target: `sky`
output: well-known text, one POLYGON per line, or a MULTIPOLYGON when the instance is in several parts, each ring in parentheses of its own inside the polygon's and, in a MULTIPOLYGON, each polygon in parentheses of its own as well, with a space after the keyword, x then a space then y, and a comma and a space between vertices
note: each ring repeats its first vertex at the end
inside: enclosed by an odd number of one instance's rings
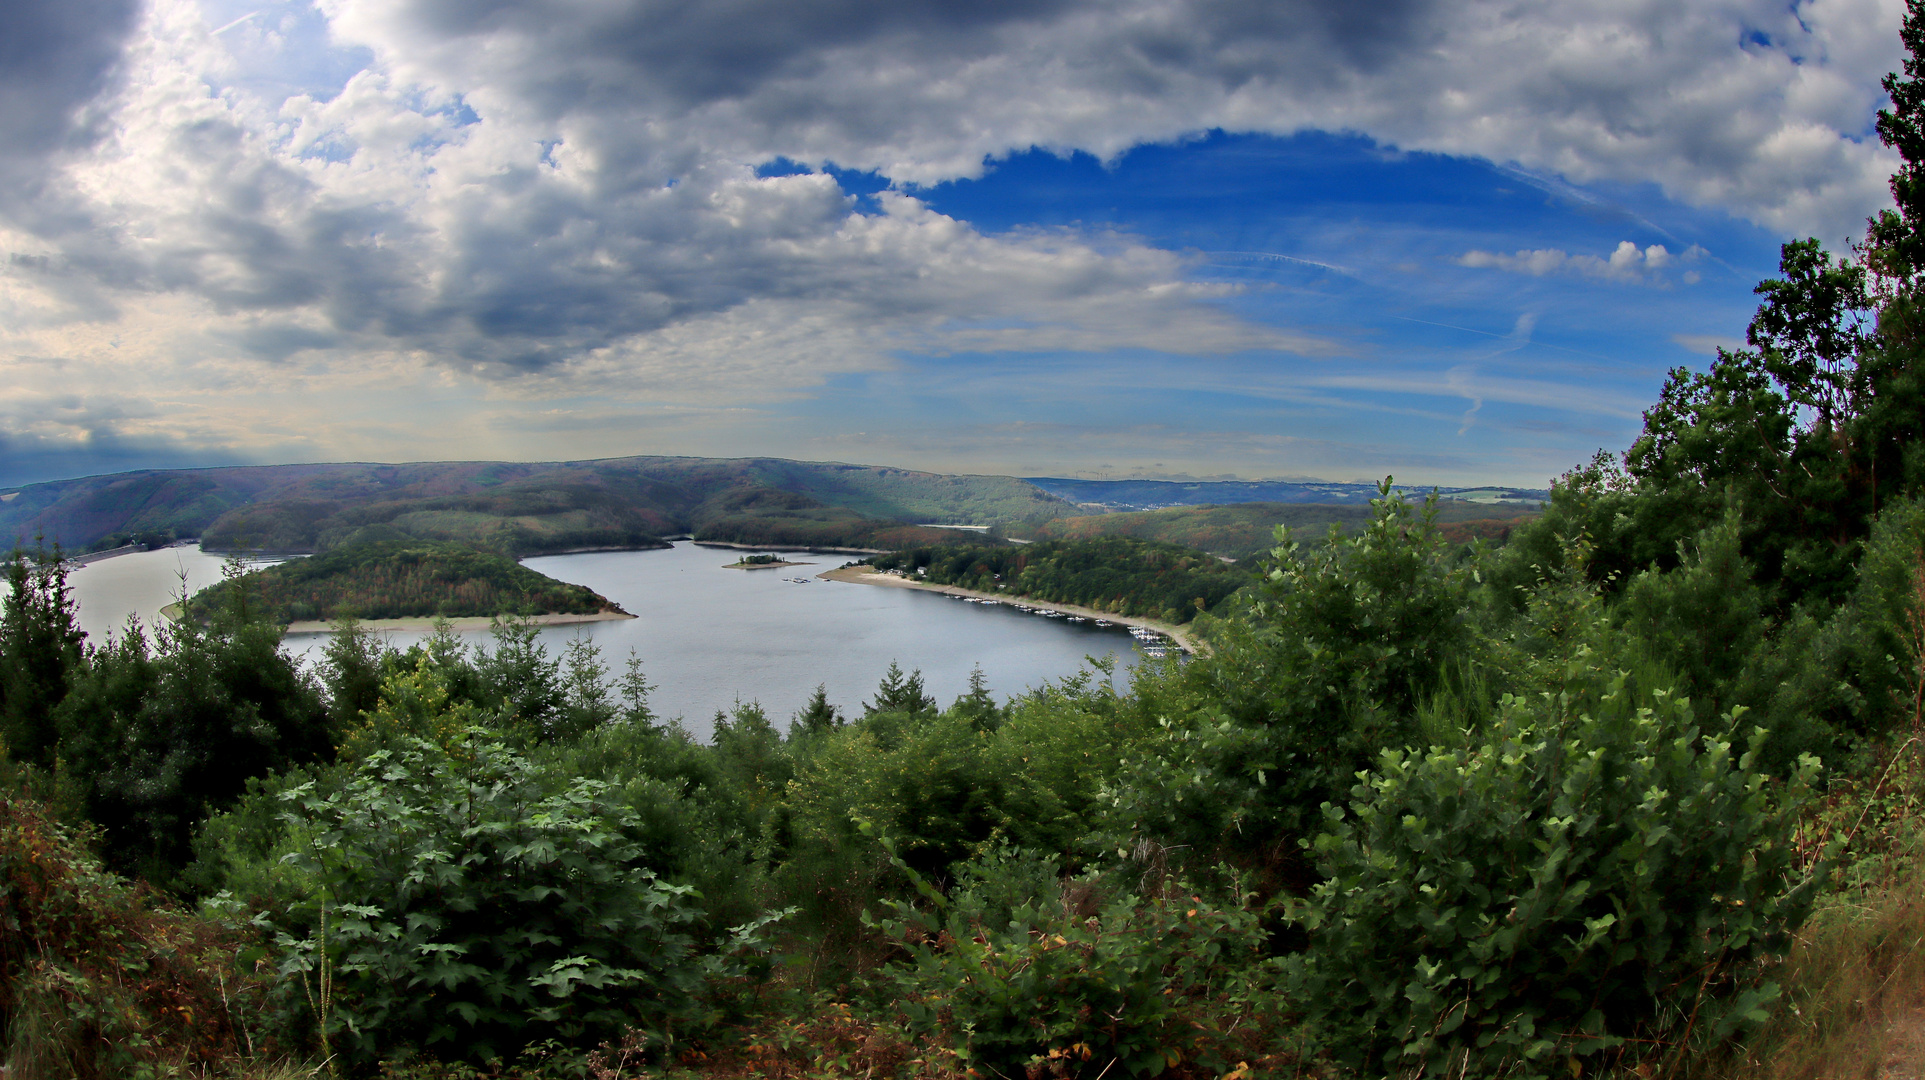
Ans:
POLYGON ((975 0, 15 0, 0 28, 0 486, 138 468, 345 460, 567 460, 636 454, 759 455, 1030 476, 1368 479, 1538 486, 1599 450, 1625 448, 1668 371, 1738 346, 1783 241, 1811 234, 1840 252, 1885 205, 1895 156, 1875 138, 1880 75, 1899 66, 1902 0, 1381 0, 975 0))

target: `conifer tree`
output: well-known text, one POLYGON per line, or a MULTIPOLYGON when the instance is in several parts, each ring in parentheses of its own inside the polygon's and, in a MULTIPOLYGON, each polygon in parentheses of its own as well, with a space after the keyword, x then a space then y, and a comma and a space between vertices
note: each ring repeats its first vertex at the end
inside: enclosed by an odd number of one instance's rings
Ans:
POLYGON ((978 730, 993 730, 999 726, 1005 713, 988 690, 986 677, 978 664, 972 669, 967 692, 958 698, 952 707, 952 712, 969 720, 972 726, 978 730))
POLYGON ((57 546, 50 554, 42 547, 32 557, 16 547, 7 568, 8 595, 0 619, 0 737, 15 760, 45 766, 52 762, 58 735, 52 712, 66 696, 73 676, 84 660, 82 642, 86 635, 78 628, 77 611, 67 580, 67 564, 57 546))
POLYGON ((839 709, 827 700, 825 683, 818 685, 808 703, 795 717, 791 725, 792 736, 799 733, 817 734, 839 729, 847 724, 839 709))
POLYGON ((922 675, 919 669, 905 676, 897 662, 892 661, 879 684, 877 695, 866 707, 866 715, 885 713, 923 714, 935 711, 937 707, 935 700, 926 694, 922 675))

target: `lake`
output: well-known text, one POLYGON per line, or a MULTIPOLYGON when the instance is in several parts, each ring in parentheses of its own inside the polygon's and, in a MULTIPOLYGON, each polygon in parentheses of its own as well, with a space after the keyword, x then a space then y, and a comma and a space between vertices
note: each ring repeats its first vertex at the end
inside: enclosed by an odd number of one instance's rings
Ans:
MULTIPOLYGON (((691 731, 706 739, 714 711, 757 700, 780 728, 804 705, 819 682, 847 715, 858 715, 891 661, 923 672, 928 691, 945 707, 966 690, 972 668, 980 666, 992 691, 1001 699, 1075 673, 1092 657, 1114 659, 1119 677, 1142 657, 1127 632, 1027 615, 1010 607, 967 604, 930 592, 818 580, 813 575, 849 561, 842 555, 787 555, 807 566, 748 571, 723 568, 744 553, 681 543, 667 550, 607 552, 529 558, 524 565, 564 581, 586 585, 637 615, 638 619, 543 628, 539 637, 557 657, 567 642, 581 636, 596 643, 613 673, 619 673, 631 651, 642 659, 657 715, 682 718, 691 731)), ((188 547, 119 556, 76 569, 70 577, 83 627, 96 642, 121 629, 130 613, 151 626, 179 591, 183 573, 189 592, 219 581, 223 558, 188 547)), ((326 642, 326 634, 289 635, 287 648, 311 659, 326 642)), ((388 641, 399 648, 427 636, 422 632, 386 631, 388 641)), ((461 635, 479 645, 490 641, 486 630, 461 635)))

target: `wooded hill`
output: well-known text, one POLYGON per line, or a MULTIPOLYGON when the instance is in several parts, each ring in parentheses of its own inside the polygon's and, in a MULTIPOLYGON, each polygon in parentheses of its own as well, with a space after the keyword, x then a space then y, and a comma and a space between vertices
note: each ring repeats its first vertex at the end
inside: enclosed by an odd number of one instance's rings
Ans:
POLYGON ((203 622, 221 612, 281 624, 306 620, 366 619, 516 615, 583 614, 621 610, 619 606, 586 587, 563 582, 523 566, 506 556, 443 543, 416 540, 398 536, 387 539, 364 539, 321 554, 252 571, 203 590, 189 601, 189 614, 203 622))
MULTIPOLYGON (((1241 561, 1268 551, 1273 546, 1276 527, 1285 525, 1308 541, 1321 537, 1333 523, 1349 531, 1371 520, 1370 505, 1347 505, 1253 502, 1234 505, 1172 507, 1165 509, 1057 518, 1028 527, 1009 530, 1011 535, 1034 540, 1077 539, 1118 536, 1195 548, 1241 561)), ((1498 540, 1508 535, 1508 530, 1538 512, 1527 505, 1493 505, 1439 499, 1435 518, 1447 540, 1459 544, 1475 538, 1498 540)))
POLYGON ((985 524, 1040 520, 1076 513, 1073 505, 1011 477, 942 475, 894 468, 781 460, 638 457, 557 463, 452 462, 391 465, 358 463, 145 471, 38 484, 0 495, 0 539, 30 545, 38 536, 72 551, 88 550, 119 534, 198 537, 212 550, 311 552, 337 547, 363 528, 380 524, 417 539, 454 542, 516 556, 584 549, 651 547, 667 535, 752 544, 807 544, 869 548, 944 542, 954 534, 912 527, 914 523, 985 524))
MULTIPOLYGON (((1181 506, 1219 506, 1250 503, 1318 504, 1364 508, 1379 494, 1377 483, 1308 481, 1172 480, 1098 480, 1045 477, 1024 478, 1045 491, 1088 507, 1100 507, 1111 511, 1150 510, 1181 506)), ((1436 493, 1445 500, 1532 508, 1550 497, 1547 489, 1484 487, 1480 488, 1437 488, 1436 493)), ((1431 493, 1431 487, 1399 487, 1411 499, 1420 499, 1431 493)))
POLYGON ((1001 591, 1046 602, 1074 604, 1119 615, 1149 617, 1182 624, 1256 580, 1255 574, 1192 548, 1119 536, 1088 539, 1046 541, 1022 546, 969 546, 923 547, 869 560, 880 569, 900 569, 930 582, 984 591, 1001 591))

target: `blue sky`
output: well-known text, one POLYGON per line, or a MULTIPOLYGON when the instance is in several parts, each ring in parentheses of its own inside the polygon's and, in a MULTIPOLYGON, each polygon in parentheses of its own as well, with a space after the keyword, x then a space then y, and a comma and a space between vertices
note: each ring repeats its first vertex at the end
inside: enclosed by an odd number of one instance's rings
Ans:
POLYGON ((136 467, 283 461, 763 454, 1017 475, 1303 477, 1540 485, 1599 448, 1622 449, 1667 371, 1738 342, 1782 240, 1815 233, 1838 251, 1883 204, 1892 157, 1871 134, 1880 74, 1899 62, 1896 0, 1684 3, 1647 10, 1596 0, 1509 4, 1405 0, 1363 8, 1224 0, 741 3, 690 7, 661 0, 318 0, 34 0, 0 70, 0 485, 136 467))
MULTIPOLYGON (((1477 159, 1391 152, 1363 137, 1311 133, 1286 138, 1212 133, 1179 143, 1138 148, 1112 162, 1033 151, 998 161, 986 176, 916 190, 932 207, 991 233, 1045 229, 1114 230, 1187 256, 1192 279, 1236 284, 1245 291, 1221 303, 1250 321, 1303 328, 1332 340, 1334 353, 1312 359, 1258 350, 1177 361, 1151 353, 905 356, 902 368, 846 381, 834 396, 796 405, 805 417, 827 417, 855 401, 894 437, 945 429, 995 438, 1098 440, 1109 430, 1175 429, 1236 446, 1274 470, 1341 479, 1371 478, 1370 466, 1466 482, 1539 483, 1599 448, 1621 449, 1637 433, 1640 413, 1672 367, 1703 365, 1718 343, 1737 348, 1756 302, 1751 288, 1776 270, 1779 235, 1725 214, 1680 206, 1648 186, 1596 185, 1583 190, 1477 159), (1606 257, 1625 242, 1701 254, 1671 273, 1600 279, 1572 269, 1538 275, 1459 265, 1468 251, 1550 250, 1606 257), (1049 392, 1029 394, 1037 364, 1056 372, 1049 392), (1252 436, 1292 439, 1274 452, 1251 447, 1252 436)), ((1053 468, 1096 475, 1183 474, 1207 449, 1173 463, 1131 456, 1124 440, 1100 461, 1064 453, 1053 468)), ((879 176, 841 174, 845 190, 862 193, 888 186, 879 176)))

